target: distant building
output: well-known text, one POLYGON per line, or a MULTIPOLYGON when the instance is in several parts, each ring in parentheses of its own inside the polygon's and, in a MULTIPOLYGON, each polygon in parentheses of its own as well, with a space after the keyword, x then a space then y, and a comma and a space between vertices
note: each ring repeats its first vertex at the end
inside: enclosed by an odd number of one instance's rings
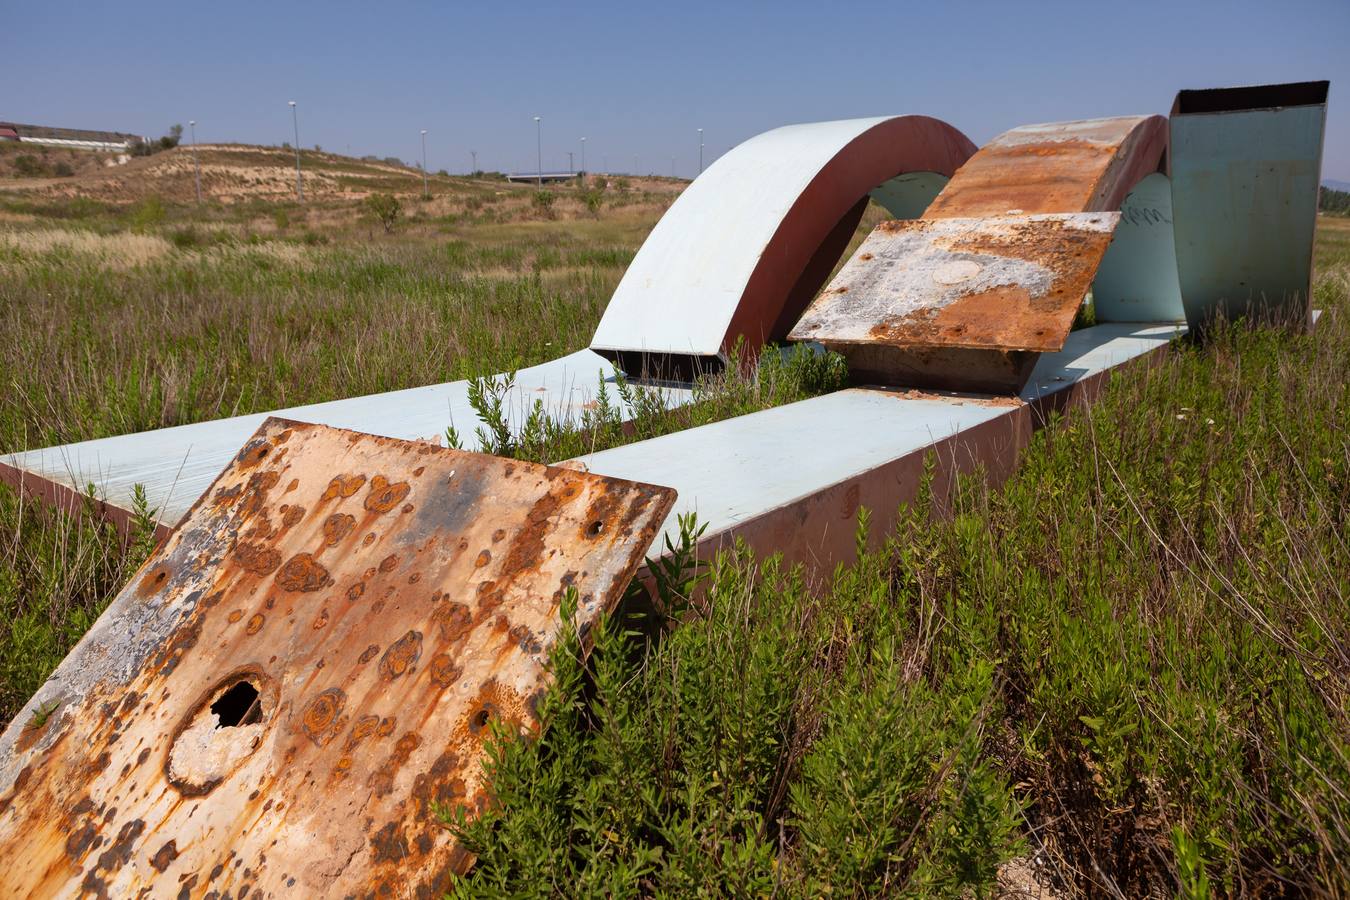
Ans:
POLYGON ((121 153, 128 152, 134 143, 144 141, 141 136, 125 133, 78 129, 71 129, 0 122, 0 139, 11 140, 48 146, 121 153))

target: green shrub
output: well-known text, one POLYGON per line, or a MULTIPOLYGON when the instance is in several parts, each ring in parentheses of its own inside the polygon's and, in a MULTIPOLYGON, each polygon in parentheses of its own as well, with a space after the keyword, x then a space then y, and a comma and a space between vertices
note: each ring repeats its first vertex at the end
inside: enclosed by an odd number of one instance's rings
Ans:
POLYGON ((552 218, 554 214, 553 208, 557 198, 556 194, 549 190, 541 190, 534 191, 532 198, 532 206, 543 215, 547 218, 552 218))
POLYGON ((13 167, 16 175, 20 177, 41 177, 47 174, 47 168, 44 162, 36 156, 31 154, 20 154, 13 159, 13 167))
POLYGON ((384 229, 386 233, 392 233, 396 225, 402 209, 400 201, 391 194, 383 193, 373 193, 366 197, 363 203, 366 210, 384 229))
POLYGON ((284 209, 276 209, 273 215, 274 225, 278 231, 284 231, 288 229, 291 223, 289 213, 284 209))
POLYGON ((166 209, 161 199, 157 196, 152 196, 146 198, 131 208, 129 217, 131 226, 136 229, 143 230, 161 224, 166 218, 166 209))

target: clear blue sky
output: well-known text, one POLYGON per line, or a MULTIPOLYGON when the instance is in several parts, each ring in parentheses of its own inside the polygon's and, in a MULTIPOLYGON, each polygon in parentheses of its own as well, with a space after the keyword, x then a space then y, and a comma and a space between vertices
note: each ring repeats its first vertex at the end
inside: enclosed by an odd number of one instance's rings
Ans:
POLYGON ((535 151, 534 115, 542 115, 544 166, 561 169, 586 135, 588 168, 652 171, 690 176, 697 170, 697 128, 704 127, 709 159, 757 132, 791 122, 910 112, 943 117, 979 143, 1018 124, 1132 113, 1167 113, 1177 88, 1320 79, 1332 80, 1323 175, 1350 182, 1350 0, 1186 2, 900 2, 855 4, 599 3, 562 2, 168 3, 155 0, 79 4, 0 0, 0 120, 162 134, 170 124, 198 119, 198 140, 279 143, 292 137, 287 99, 299 102, 301 142, 342 152, 419 157, 419 129, 428 128, 428 167, 467 170, 471 148, 484 168, 533 170, 535 151))

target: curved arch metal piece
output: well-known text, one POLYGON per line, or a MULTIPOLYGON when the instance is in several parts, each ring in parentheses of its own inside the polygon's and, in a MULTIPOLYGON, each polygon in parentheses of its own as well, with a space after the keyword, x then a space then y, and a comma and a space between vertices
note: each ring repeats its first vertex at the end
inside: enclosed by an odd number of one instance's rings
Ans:
POLYGON ((1167 119, 1161 115, 1119 117, 1022 126, 1000 134, 969 158, 924 214, 925 218, 941 218, 1108 211, 1118 210, 1132 187, 1148 175, 1164 169, 1168 142, 1167 119))
POLYGON ((1179 92, 1169 122, 1172 144, 1171 189, 1180 287, 1190 328, 1201 328, 1216 315, 1233 318, 1249 313, 1306 322, 1309 312, 1312 252, 1318 200, 1328 81, 1179 92))
POLYGON ((655 368, 693 363, 716 367, 739 338, 753 347, 784 335, 828 275, 847 243, 872 191, 896 215, 911 215, 925 207, 945 181, 976 149, 972 143, 952 126, 927 116, 899 116, 792 125, 759 134, 722 156, 685 190, 654 228, 616 289, 592 340, 590 348, 632 370, 646 354, 655 368))
POLYGON ((1061 348, 1112 238, 1121 205, 1137 183, 1165 167, 1168 133, 1162 116, 1133 116, 1019 127, 997 137, 964 163, 917 222, 883 224, 872 233, 791 331, 791 340, 814 340, 845 355, 856 378, 912 387, 1015 393, 1026 383, 1039 353, 1061 348))

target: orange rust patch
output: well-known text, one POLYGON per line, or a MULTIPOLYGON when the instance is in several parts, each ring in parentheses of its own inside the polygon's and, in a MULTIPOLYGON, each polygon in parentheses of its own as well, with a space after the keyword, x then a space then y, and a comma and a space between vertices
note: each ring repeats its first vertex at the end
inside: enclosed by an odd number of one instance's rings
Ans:
POLYGON ((377 475, 372 478, 369 492, 364 502, 364 506, 367 510, 382 514, 390 511, 407 497, 411 489, 410 483, 406 482, 391 483, 382 475, 377 475))
POLYGON ((347 498, 353 496, 365 483, 366 479, 364 475, 353 475, 351 476, 337 476, 331 479, 327 487, 319 499, 322 501, 329 501, 339 498, 347 498))
POLYGON ((331 584, 332 580, 327 569, 308 552, 303 552, 297 554, 286 562, 277 576, 277 583, 285 590, 292 592, 311 592, 319 590, 331 584))
POLYGON ((324 545, 328 547, 336 546, 343 539, 354 529, 356 521, 353 515, 334 513, 327 518, 323 525, 324 545))
POLYGON ((391 681, 414 669, 421 653, 422 643, 422 634, 417 631, 410 631, 387 649, 379 664, 379 671, 382 676, 391 681))
POLYGON ((346 701, 346 694, 340 688, 329 688, 316 695, 305 707, 300 718, 303 730, 316 746, 322 747, 332 740, 346 701))
POLYGON ((254 635, 261 631, 265 621, 265 616, 259 612, 250 617, 245 630, 248 635, 254 635))
POLYGON ((266 575, 276 570, 281 562, 281 554, 271 547, 262 544, 242 542, 236 545, 233 555, 244 571, 259 575, 266 575))

